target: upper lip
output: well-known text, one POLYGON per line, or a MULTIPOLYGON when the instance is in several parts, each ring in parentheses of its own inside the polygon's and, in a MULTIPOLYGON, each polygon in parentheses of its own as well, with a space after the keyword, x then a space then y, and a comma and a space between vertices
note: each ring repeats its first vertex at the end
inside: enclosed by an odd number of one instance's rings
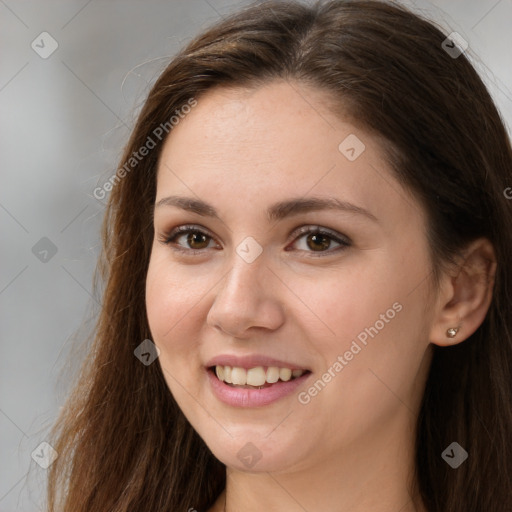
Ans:
POLYGON ((274 367, 306 370, 311 371, 303 365, 276 359, 262 355, 255 354, 243 356, 238 356, 231 354, 224 354, 213 357, 206 363, 206 367, 219 366, 224 366, 239 367, 247 369, 259 366, 274 367))

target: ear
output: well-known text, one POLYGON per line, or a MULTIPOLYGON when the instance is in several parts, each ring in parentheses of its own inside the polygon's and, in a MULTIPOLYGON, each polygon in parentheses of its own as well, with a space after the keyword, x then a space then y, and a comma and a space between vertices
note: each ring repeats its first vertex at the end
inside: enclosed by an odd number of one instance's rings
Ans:
POLYGON ((484 320, 492 299, 496 266, 496 259, 494 249, 490 241, 485 238, 479 238, 471 243, 464 251, 460 263, 456 266, 455 271, 443 277, 436 311, 432 325, 429 339, 434 345, 445 346, 457 344, 465 340, 475 332, 484 320), (451 328, 458 328, 457 334, 453 337, 447 336, 447 330, 451 328))

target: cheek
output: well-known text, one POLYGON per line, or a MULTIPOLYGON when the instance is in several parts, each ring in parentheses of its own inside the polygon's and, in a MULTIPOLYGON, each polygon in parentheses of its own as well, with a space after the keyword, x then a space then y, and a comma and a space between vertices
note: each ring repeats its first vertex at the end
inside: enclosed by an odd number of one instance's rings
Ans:
POLYGON ((317 272, 314 278, 303 279, 291 278, 293 294, 301 300, 297 301, 296 318, 300 323, 308 319, 309 327, 305 328, 313 339, 324 339, 330 355, 348 349, 351 340, 367 327, 379 320, 379 315, 391 308, 399 295, 396 279, 391 280, 391 274, 386 262, 381 262, 376 254, 370 255, 363 261, 353 264, 347 260, 346 264, 325 272, 317 272), (315 324, 316 335, 312 331, 315 324))
POLYGON ((178 346, 183 338, 175 335, 183 328, 189 317, 194 315, 194 311, 208 287, 207 276, 201 276, 197 273, 189 272, 178 266, 163 255, 157 250, 150 260, 146 281, 146 307, 151 333, 157 340, 164 341, 172 338, 178 346))
MULTIPOLYGON (((378 403, 383 403, 385 394, 392 401, 398 401, 390 390, 395 390, 399 396, 409 396, 425 350, 428 345, 426 322, 424 314, 427 263, 423 265, 420 257, 413 259, 415 263, 406 265, 395 255, 356 269, 352 266, 349 273, 344 271, 336 277, 329 276, 315 284, 295 291, 308 298, 308 303, 321 320, 315 322, 321 327, 317 333, 315 350, 321 354, 325 372, 332 372, 325 377, 329 382, 325 387, 325 399, 335 403, 342 399, 350 410, 364 410, 378 403)), ((310 340, 315 340, 313 329, 309 326, 310 340)))
POLYGON ((175 386, 169 376, 173 376, 182 384, 189 380, 192 373, 200 363, 198 355, 199 337, 197 333, 199 324, 195 318, 197 307, 204 289, 204 283, 200 286, 193 279, 191 283, 176 266, 157 254, 150 262, 146 282, 146 308, 149 325, 153 341, 160 350, 159 362, 173 394, 175 386), (197 332, 193 333, 194 325, 197 332))
POLYGON ((383 307, 370 308, 363 314, 348 316, 341 306, 337 319, 340 335, 332 341, 326 340, 316 349, 322 351, 323 367, 318 371, 315 379, 300 397, 301 410, 308 419, 311 429, 321 431, 328 445, 336 446, 354 441, 364 432, 375 431, 405 415, 409 416, 416 400, 415 380, 421 364, 424 350, 414 337, 419 335, 412 328, 416 314, 414 305, 403 300, 399 304, 390 302, 396 294, 391 293, 390 299, 382 301, 383 307), (380 319, 381 312, 385 320, 380 319))

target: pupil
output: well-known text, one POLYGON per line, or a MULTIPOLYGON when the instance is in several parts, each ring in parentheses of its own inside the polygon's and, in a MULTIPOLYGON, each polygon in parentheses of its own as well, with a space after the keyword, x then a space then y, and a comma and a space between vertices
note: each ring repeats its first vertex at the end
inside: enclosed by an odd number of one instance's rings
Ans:
MULTIPOLYGON (((188 243, 192 246, 193 246, 196 240, 194 239, 197 237, 202 237, 203 239, 203 244, 206 237, 206 235, 199 233, 190 233, 188 237, 188 243)), ((201 243, 200 241, 199 243, 201 243)))
MULTIPOLYGON (((319 238, 325 242, 319 244, 323 247, 321 248, 328 248, 329 244, 329 240, 324 235, 318 234, 312 234, 314 235, 310 235, 309 240, 313 240, 315 242, 313 243, 318 243, 318 240, 319 238)), ((315 247, 310 247, 313 248, 315 247)))

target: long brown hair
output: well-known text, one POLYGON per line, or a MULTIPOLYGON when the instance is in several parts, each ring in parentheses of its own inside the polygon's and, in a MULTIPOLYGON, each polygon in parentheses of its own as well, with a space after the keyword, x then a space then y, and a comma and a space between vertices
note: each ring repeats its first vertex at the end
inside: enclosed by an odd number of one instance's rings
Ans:
POLYGON ((89 355, 49 440, 60 456, 49 468, 48 510, 72 512, 179 511, 209 509, 225 485, 225 466, 216 459, 183 415, 170 392, 158 364, 144 366, 133 354, 142 340, 151 339, 145 308, 145 281, 153 237, 152 211, 156 194, 156 168, 164 137, 135 165, 127 164, 159 126, 164 125, 191 97, 199 101, 202 93, 217 86, 255 87, 275 79, 303 82, 327 93, 339 115, 383 138, 387 157, 399 182, 413 192, 428 215, 428 236, 433 267, 432 283, 437 286, 442 269, 473 239, 486 236, 495 248, 497 267, 491 305, 483 324, 465 342, 446 348, 436 346, 417 424, 416 475, 421 497, 429 512, 511 512, 512 500, 512 272, 508 259, 512 251, 512 203, 503 192, 512 186, 512 152, 507 132, 489 93, 464 53, 455 58, 442 45, 447 36, 432 23, 395 4, 377 1, 322 1, 310 7, 296 2, 272 1, 250 6, 220 21, 190 42, 169 64, 149 93, 125 151, 108 201, 103 226, 103 251, 98 264, 98 281, 105 283, 102 306, 89 355), (469 459, 454 470, 441 457, 443 450, 455 440, 469 452, 469 459))

